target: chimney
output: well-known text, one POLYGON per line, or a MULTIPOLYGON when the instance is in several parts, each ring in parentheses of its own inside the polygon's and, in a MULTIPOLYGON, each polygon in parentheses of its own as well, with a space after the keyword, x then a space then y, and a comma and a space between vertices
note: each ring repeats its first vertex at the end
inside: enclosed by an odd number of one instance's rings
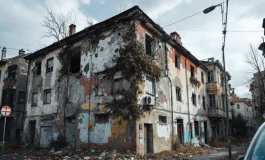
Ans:
POLYGON ((69 36, 70 36, 76 33, 76 25, 72 24, 69 26, 69 36))
POLYGON ((177 40, 175 41, 182 45, 181 39, 180 35, 176 32, 172 32, 171 34, 170 32, 171 37, 175 40, 177 40))
POLYGON ((6 59, 6 48, 4 46, 2 50, 2 55, 1 60, 6 59))
POLYGON ((19 52, 19 56, 26 54, 24 53, 26 52, 22 49, 20 49, 19 52))

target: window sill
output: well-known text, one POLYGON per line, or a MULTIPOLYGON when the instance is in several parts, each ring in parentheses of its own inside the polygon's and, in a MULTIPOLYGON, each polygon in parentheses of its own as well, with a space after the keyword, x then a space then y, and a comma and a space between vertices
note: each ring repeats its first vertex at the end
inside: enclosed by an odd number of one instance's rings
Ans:
POLYGON ((50 103, 42 103, 45 105, 52 104, 50 103))
POLYGON ((163 125, 167 125, 167 123, 159 122, 158 123, 158 124, 163 125))
POLYGON ((37 107, 37 105, 32 105, 32 107, 37 107))

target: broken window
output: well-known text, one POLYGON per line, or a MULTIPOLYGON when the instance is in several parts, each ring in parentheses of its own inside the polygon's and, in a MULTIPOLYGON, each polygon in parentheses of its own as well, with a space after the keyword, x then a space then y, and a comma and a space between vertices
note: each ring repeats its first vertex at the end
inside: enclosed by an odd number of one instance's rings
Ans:
POLYGON ((215 105, 215 95, 209 95, 209 99, 210 107, 215 107, 216 103, 215 105))
POLYGON ((17 65, 13 65, 9 67, 8 68, 6 73, 8 75, 6 77, 9 79, 16 79, 17 71, 17 65))
POLYGON ((70 68, 69 72, 72 73, 78 73, 80 70, 81 52, 81 48, 79 47, 77 48, 72 50, 71 53, 70 64, 70 68))
POLYGON ((191 66, 191 77, 195 77, 194 68, 191 64, 190 68, 191 66))
POLYGON ((159 123, 167 123, 167 117, 165 116, 159 116, 159 123))
POLYGON ((38 93, 36 92, 37 93, 33 93, 32 96, 32 106, 37 106, 38 102, 38 93))
POLYGON ((49 90, 45 90, 44 93, 44 104, 50 104, 51 100, 51 89, 47 89, 49 90))
POLYGON ((155 94, 155 86, 154 79, 150 78, 151 77, 146 77, 145 88, 146 93, 153 95, 155 94))
POLYGON ((95 114, 95 123, 107 123, 108 121, 108 114, 95 114))
POLYGON ((119 79, 115 79, 113 85, 113 93, 118 93, 122 90, 123 86, 123 79, 121 78, 117 78, 119 79))
POLYGON ((204 83, 204 74, 205 73, 201 72, 201 82, 204 83))
POLYGON ((199 136, 199 122, 198 121, 194 121, 195 133, 196 136, 199 136))
POLYGON ((3 105, 7 105, 12 106, 14 104, 15 96, 15 90, 13 89, 5 89, 4 91, 3 89, 2 104, 3 105))
POLYGON ((179 69, 180 69, 180 56, 179 55, 175 55, 175 67, 179 69))
POLYGON ((205 96, 202 97, 203 103, 202 101, 203 109, 206 109, 205 98, 205 96))
POLYGON ((176 87, 176 97, 178 101, 179 101, 183 100, 181 98, 181 89, 178 87, 176 87))
POLYGON ((18 100, 19 103, 25 103, 26 99, 26 92, 24 91, 19 91, 19 95, 18 100))
POLYGON ((192 101, 193 105, 197 106, 196 105, 196 94, 192 94, 192 101))
POLYGON ((46 72, 52 72, 53 70, 53 58, 51 58, 47 60, 46 72))
POLYGON ((213 80, 213 71, 209 71, 211 72, 208 72, 208 82, 212 82, 213 80))
POLYGON ((35 65, 35 69, 34 76, 37 76, 41 74, 41 62, 36 62, 35 65))
POLYGON ((146 54, 147 54, 151 56, 155 55, 154 54, 154 48, 155 42, 154 44, 154 39, 149 36, 150 35, 145 34, 145 44, 146 54))

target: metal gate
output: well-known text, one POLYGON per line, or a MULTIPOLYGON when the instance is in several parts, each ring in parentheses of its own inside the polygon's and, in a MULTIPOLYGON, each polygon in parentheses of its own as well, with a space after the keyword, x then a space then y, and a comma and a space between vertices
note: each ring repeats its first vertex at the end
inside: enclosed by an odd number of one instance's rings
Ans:
POLYGON ((40 147, 43 147, 44 148, 49 146, 52 139, 52 127, 41 127, 40 134, 40 147))

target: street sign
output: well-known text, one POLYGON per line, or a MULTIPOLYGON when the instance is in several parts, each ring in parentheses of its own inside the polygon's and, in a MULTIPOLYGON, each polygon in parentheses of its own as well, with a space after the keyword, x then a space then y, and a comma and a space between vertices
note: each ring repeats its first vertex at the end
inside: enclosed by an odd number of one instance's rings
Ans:
POLYGON ((3 136, 2 143, 2 159, 3 157, 4 151, 5 139, 4 141, 5 137, 5 133, 6 121, 6 117, 11 114, 11 108, 8 106, 3 106, 1 110, 1 114, 5 117, 4 120, 3 136))
POLYGON ((4 106, 3 108, 2 106, 1 113, 4 117, 5 117, 11 114, 11 108, 8 106, 4 106))

